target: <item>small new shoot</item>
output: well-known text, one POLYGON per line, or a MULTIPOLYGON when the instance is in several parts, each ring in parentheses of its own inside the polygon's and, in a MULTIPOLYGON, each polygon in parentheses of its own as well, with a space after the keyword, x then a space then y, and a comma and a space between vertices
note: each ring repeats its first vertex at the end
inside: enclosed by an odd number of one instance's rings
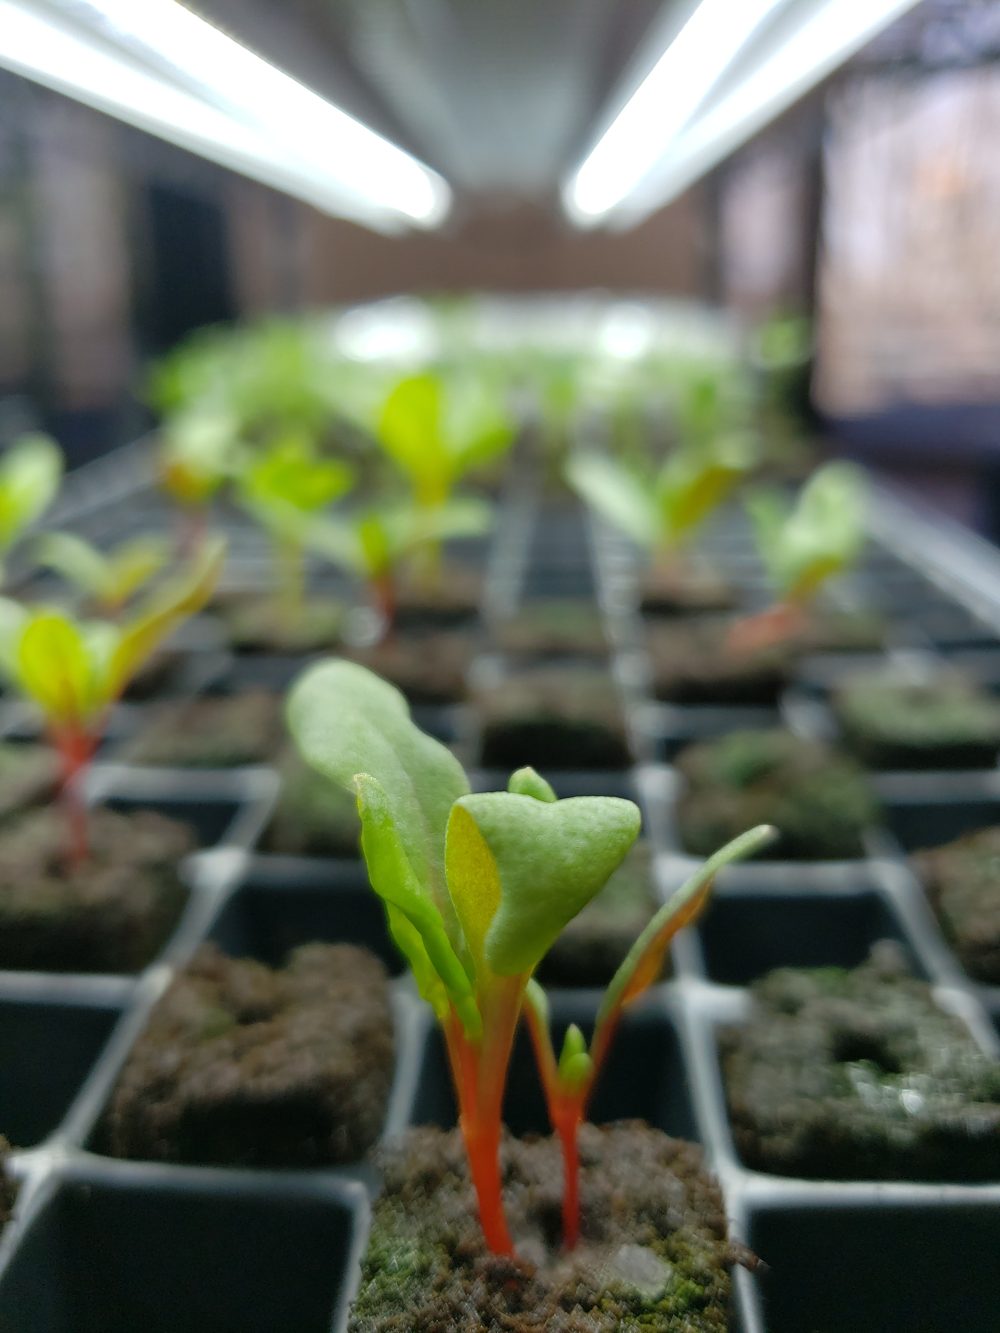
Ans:
POLYGON ((527 986, 525 1014, 546 1099, 549 1119, 561 1145, 564 1166, 563 1237, 565 1248, 574 1248, 580 1236, 580 1205, 578 1136, 596 1083, 604 1066, 622 1016, 660 977, 669 943, 680 930, 695 920, 707 904, 716 875, 727 865, 755 854, 777 835, 772 827, 761 825, 745 833, 720 849, 662 906, 637 939, 604 992, 589 1046, 580 1028, 572 1024, 565 1033, 562 1048, 557 1058, 551 1037, 548 1000, 542 987, 532 979, 527 986))
POLYGON ((846 572, 859 559, 866 541, 867 484, 863 471, 854 464, 838 461, 823 465, 801 489, 794 503, 775 490, 760 490, 747 497, 746 506, 753 530, 758 553, 775 590, 775 603, 762 612, 738 621, 730 633, 729 646, 737 654, 758 651, 789 640, 806 629, 819 592, 834 578, 846 572))
POLYGON ((110 618, 118 617, 132 598, 146 587, 167 565, 171 556, 169 545, 157 536, 140 537, 123 542, 108 552, 103 552, 82 538, 67 532, 41 534, 34 547, 36 563, 55 572, 82 592, 97 613, 110 618))
POLYGON ((275 438, 268 447, 247 454, 238 479, 237 495, 242 506, 260 523, 271 543, 275 567, 275 593, 277 621, 293 639, 301 627, 306 609, 305 555, 310 543, 310 534, 325 509, 349 491, 356 480, 353 467, 339 459, 321 456, 305 434, 292 432, 275 438))
POLYGON ((36 705, 61 762, 61 794, 67 818, 67 849, 70 865, 78 865, 86 859, 90 842, 81 779, 104 734, 109 710, 138 671, 174 628, 204 605, 214 589, 224 561, 225 544, 214 539, 205 544, 187 570, 149 596, 144 606, 123 622, 78 619, 61 610, 28 607, 8 599, 0 599, 0 670, 23 696, 36 705))
POLYGON ((63 458, 58 446, 45 434, 29 434, 21 437, 0 457, 0 583, 6 579, 5 565, 11 552, 29 528, 48 508, 58 492, 63 472, 63 458))

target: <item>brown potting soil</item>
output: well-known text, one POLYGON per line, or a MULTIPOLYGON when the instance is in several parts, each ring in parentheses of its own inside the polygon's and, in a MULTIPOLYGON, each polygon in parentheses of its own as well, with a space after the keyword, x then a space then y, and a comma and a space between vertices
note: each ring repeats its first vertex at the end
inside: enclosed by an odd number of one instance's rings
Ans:
POLYGON ((977 981, 1000 986, 1000 826, 969 833, 943 846, 918 852, 913 859, 914 868, 922 881, 947 937, 965 970, 977 981))
POLYGON ((280 701, 275 695, 263 690, 247 690, 235 696, 211 695, 168 706, 159 712, 153 722, 127 750, 129 762, 169 767, 224 768, 271 762, 282 741, 284 730, 280 701))
POLYGON ((90 856, 80 867, 67 869, 63 812, 52 807, 26 813, 5 826, 0 836, 0 968, 84 972, 134 972, 151 960, 176 925, 188 895, 178 875, 178 863, 196 844, 189 827, 150 810, 124 814, 97 808, 89 814, 90 856))
POLYGON ((341 1164, 360 1160, 381 1132, 393 1072, 394 1036, 387 977, 382 964, 368 952, 351 945, 315 943, 293 950, 283 969, 273 969, 252 959, 229 959, 211 944, 203 946, 161 999, 125 1065, 103 1119, 102 1139, 112 1155, 137 1159, 240 1166, 301 1167, 341 1164))

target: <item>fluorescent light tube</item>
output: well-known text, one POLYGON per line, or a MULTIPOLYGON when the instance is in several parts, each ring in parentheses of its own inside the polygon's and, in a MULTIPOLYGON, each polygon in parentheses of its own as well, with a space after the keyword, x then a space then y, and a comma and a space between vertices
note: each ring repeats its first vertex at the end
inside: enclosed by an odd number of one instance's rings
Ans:
POLYGON ((392 231, 402 225, 435 226, 444 219, 450 204, 450 191, 443 179, 416 159, 172 0, 52 0, 49 4, 20 0, 0 0, 0 64, 334 214, 392 231))
POLYGON ((571 218, 581 226, 593 225, 622 202, 640 182, 755 33, 788 0, 700 0, 685 23, 580 166, 564 191, 564 203, 571 218))

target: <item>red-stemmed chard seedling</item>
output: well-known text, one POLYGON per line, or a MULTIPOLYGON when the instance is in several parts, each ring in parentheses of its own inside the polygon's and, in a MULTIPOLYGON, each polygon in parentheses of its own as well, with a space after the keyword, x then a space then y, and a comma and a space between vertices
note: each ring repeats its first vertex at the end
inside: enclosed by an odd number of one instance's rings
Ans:
POLYGON ((580 1212, 578 1137, 594 1087, 604 1066, 623 1013, 659 979, 669 943, 682 928, 694 921, 707 903, 716 875, 728 864, 753 854, 774 838, 775 829, 761 825, 739 836, 718 851, 662 906, 636 940, 604 993, 589 1046, 579 1027, 570 1024, 557 1059, 551 1036, 547 995, 534 979, 527 986, 525 1013, 546 1100, 550 1121, 562 1147, 564 1175, 563 1212, 563 1238, 565 1247, 574 1248, 580 1236, 580 1212))
POLYGON ((138 670, 179 623, 202 607, 212 593, 224 562, 225 544, 218 539, 206 542, 188 570, 149 596, 147 604, 126 621, 80 620, 59 609, 29 608, 8 599, 0 599, 0 669, 26 698, 36 705, 44 718, 46 731, 61 760, 61 793, 67 816, 68 854, 71 865, 79 865, 89 855, 88 825, 81 778, 104 734, 109 710, 138 670))
POLYGON ((443 1031, 459 1109, 459 1119, 486 1244, 498 1255, 514 1252, 502 1201, 499 1159, 502 1103, 512 1044, 531 974, 567 923, 594 897, 623 859, 638 833, 641 818, 636 804, 620 798, 586 797, 556 800, 550 788, 530 769, 513 774, 507 792, 471 794, 468 779, 455 755, 413 725, 405 699, 396 689, 356 664, 332 660, 313 667, 293 685, 288 704, 289 726, 305 759, 334 782, 356 794, 362 823, 362 847, 373 889, 383 900, 390 932, 410 966, 420 993, 431 1005, 443 1031))
POLYGON ((737 622, 730 633, 729 646, 735 653, 755 652, 790 640, 805 629, 818 594, 831 579, 845 572, 860 557, 866 537, 867 484, 859 467, 842 461, 823 465, 804 486, 792 505, 781 493, 764 489, 748 496, 746 503, 759 556, 775 589, 776 598, 773 606, 737 622))

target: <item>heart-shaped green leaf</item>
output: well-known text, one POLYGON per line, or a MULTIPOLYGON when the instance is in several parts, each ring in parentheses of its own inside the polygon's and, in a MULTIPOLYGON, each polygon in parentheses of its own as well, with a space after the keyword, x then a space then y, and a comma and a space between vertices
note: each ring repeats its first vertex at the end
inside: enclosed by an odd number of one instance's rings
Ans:
POLYGON ((568 922, 597 894, 620 863, 638 834, 641 820, 639 808, 631 801, 608 797, 581 797, 552 802, 507 792, 463 796, 454 806, 448 826, 446 861, 450 894, 476 964, 500 975, 512 976, 532 971, 568 922))

